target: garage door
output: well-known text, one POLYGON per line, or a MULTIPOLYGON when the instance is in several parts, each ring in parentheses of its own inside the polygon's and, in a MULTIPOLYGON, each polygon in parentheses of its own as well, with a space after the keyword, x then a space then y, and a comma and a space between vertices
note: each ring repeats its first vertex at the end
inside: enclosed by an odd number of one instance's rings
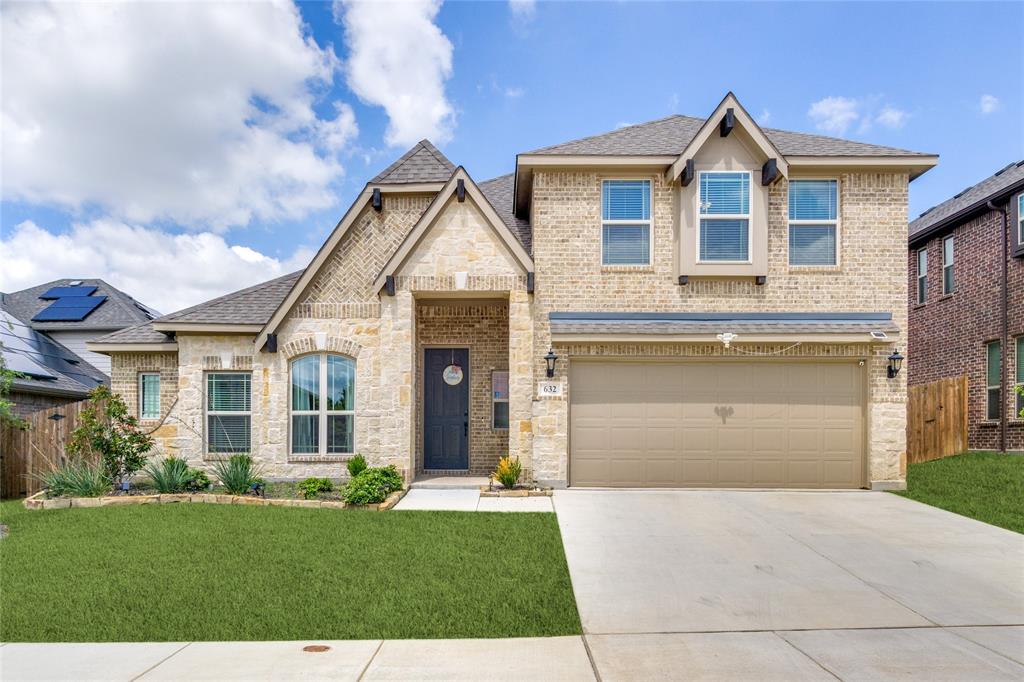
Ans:
POLYGON ((572 362, 570 373, 570 484, 577 486, 662 487, 754 487, 855 488, 863 484, 863 368, 848 362, 780 362, 766 360, 746 362, 572 362))

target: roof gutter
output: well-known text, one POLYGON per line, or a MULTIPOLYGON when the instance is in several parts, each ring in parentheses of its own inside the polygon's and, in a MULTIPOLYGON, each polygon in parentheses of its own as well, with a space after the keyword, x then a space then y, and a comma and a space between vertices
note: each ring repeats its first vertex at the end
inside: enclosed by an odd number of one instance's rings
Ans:
POLYGON ((925 229, 909 236, 909 246, 912 247, 931 238, 948 227, 955 226, 989 210, 1006 210, 997 208, 993 209, 990 205, 1005 203, 1011 195, 1015 194, 1024 188, 1024 179, 994 194, 986 197, 937 222, 925 229))
POLYGON ((985 203, 988 210, 1001 212, 1002 218, 1001 224, 1002 234, 1002 258, 1001 299, 1002 333, 1000 348, 1000 452, 1007 452, 1007 426, 1006 411, 1009 400, 1008 391, 1008 364, 1006 360, 1008 353, 1009 342, 1008 319, 1008 268, 1009 252, 1008 203, 1000 206, 990 200, 985 203))

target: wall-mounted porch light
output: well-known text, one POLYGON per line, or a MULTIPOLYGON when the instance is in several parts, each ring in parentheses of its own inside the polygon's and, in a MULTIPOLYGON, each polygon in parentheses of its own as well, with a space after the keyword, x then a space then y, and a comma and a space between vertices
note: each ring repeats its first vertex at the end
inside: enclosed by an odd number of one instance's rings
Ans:
POLYGON ((546 375, 549 379, 554 377, 555 364, 558 358, 558 356, 554 353, 553 349, 549 349, 549 352, 545 355, 546 367, 546 375))
POLYGON ((899 353, 898 349, 894 349, 893 353, 888 358, 887 376, 891 379, 896 377, 900 371, 904 357, 899 353))

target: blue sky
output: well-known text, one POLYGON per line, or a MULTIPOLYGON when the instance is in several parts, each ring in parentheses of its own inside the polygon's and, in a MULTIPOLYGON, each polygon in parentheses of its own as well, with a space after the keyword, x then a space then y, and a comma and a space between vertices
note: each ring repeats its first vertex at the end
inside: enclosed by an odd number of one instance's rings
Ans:
POLYGON ((479 181, 512 171, 517 152, 674 114, 706 116, 729 89, 762 124, 941 154, 940 165, 910 185, 911 217, 1024 155, 1024 3, 556 3, 515 1, 382 4, 300 3, 297 14, 238 15, 242 30, 228 31, 217 13, 192 9, 179 41, 166 5, 134 8, 113 22, 98 22, 84 9, 43 8, 47 23, 4 8, 4 53, 5 119, 4 186, 0 228, 7 273, 0 274, 0 289, 11 290, 57 276, 104 276, 141 299, 168 311, 299 267, 329 232, 365 181, 425 135, 479 181), (82 39, 75 48, 37 48, 41 23, 82 39), (110 253, 108 242, 141 245, 110 253), (13 73, 31 61, 28 76, 13 73), (155 264, 151 252, 170 251, 155 264))

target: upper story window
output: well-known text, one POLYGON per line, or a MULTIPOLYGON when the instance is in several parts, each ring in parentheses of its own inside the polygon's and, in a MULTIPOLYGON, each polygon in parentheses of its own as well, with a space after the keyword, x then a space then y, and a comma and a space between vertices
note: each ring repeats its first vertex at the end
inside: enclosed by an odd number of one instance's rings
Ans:
POLYGON ((139 373, 139 417, 142 419, 160 419, 160 373, 139 373))
POLYGON ((751 190, 750 173, 746 171, 733 172, 701 171, 699 183, 699 203, 698 260, 702 262, 749 262, 751 246, 751 190))
POLYGON ((1000 420, 1002 411, 1001 384, 1001 341, 993 341, 986 344, 987 362, 987 406, 986 419, 991 420, 1000 420))
POLYGON ((1016 337, 1015 362, 1016 364, 1015 389, 1017 393, 1016 404, 1016 413, 1015 417, 1024 418, 1024 335, 1016 337))
POLYGON ((943 267, 942 271, 943 277, 943 295, 951 294, 955 291, 954 272, 954 236, 950 235, 943 239, 943 267))
POLYGON ((604 180, 602 186, 602 263, 606 265, 650 265, 651 259, 651 180, 604 180))
POLYGON ((1017 213, 1018 245, 1024 245, 1024 192, 1018 196, 1017 203, 1017 213))
POLYGON ((925 303, 927 299, 927 250, 923 248, 917 252, 917 302, 920 304, 925 303))
POLYGON ((789 264, 796 266, 833 266, 837 264, 838 200, 838 180, 794 180, 789 183, 789 264))
POLYGON ((251 446, 251 372, 217 372, 207 374, 207 454, 226 454, 249 453, 251 446))
POLYGON ((291 362, 291 454, 347 454, 354 452, 355 362, 347 357, 327 354, 305 356, 291 362))

